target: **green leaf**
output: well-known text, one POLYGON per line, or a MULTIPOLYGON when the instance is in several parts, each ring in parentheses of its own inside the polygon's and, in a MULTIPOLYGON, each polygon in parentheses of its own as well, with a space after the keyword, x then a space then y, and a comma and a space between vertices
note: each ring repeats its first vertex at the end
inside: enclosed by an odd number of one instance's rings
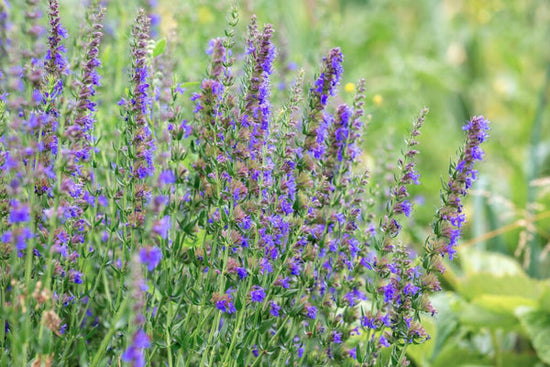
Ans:
POLYGON ((432 338, 421 344, 411 345, 407 346, 407 354, 415 363, 415 365, 422 366, 426 365, 431 356, 434 349, 435 340, 437 340, 436 335, 436 327, 435 323, 432 318, 426 317, 422 319, 422 325, 426 331, 432 338))
POLYGON ((514 315, 507 313, 496 312, 485 308, 474 302, 464 305, 459 312, 459 316, 461 324, 477 328, 483 328, 485 327, 493 329, 503 329, 507 331, 516 331, 519 327, 518 321, 514 315))
POLYGON ((524 353, 520 354, 516 353, 504 353, 501 355, 502 367, 506 367, 529 366, 537 366, 537 362, 541 363, 540 362, 536 355, 524 353))
POLYGON ((180 87, 185 88, 194 86, 198 86, 202 83, 199 81, 192 81, 188 82, 180 83, 180 87))
POLYGON ((153 51, 153 57, 157 57, 164 53, 166 46, 166 39, 161 39, 156 43, 154 48, 153 51))
POLYGON ((514 316, 514 313, 518 308, 523 306, 528 307, 537 307, 538 303, 537 301, 533 299, 515 296, 505 296, 488 294, 484 294, 474 300, 475 303, 490 311, 493 311, 499 313, 508 313, 514 316))
POLYGON ((546 363, 550 363, 550 313, 538 310, 524 308, 517 311, 516 313, 522 325, 525 329, 538 356, 542 360, 546 363))
POLYGON ((462 261, 462 269, 466 275, 471 275, 479 273, 489 273, 496 276, 513 275, 526 275, 521 266, 516 260, 508 256, 496 253, 482 251, 467 247, 458 250, 459 257, 462 261))
POLYGON ((455 310, 461 306, 465 301, 453 292, 447 292, 434 295, 432 298, 432 302, 434 306, 438 311, 434 317, 436 325, 435 337, 433 348, 433 352, 430 359, 436 358, 439 352, 442 351, 449 340, 456 333, 459 328, 459 319, 455 310))
POLYGON ((269 319, 267 320, 262 322, 259 326, 259 330, 261 334, 265 334, 269 329, 270 328, 274 325, 274 321, 269 319))
POLYGON ((467 367, 465 366, 474 367, 472 366, 481 367, 492 367, 494 365, 490 359, 470 349, 462 348, 457 345, 457 343, 448 343, 431 365, 431 367, 443 367, 456 366, 467 367))
POLYGON ((543 311, 550 312, 550 281, 546 281, 541 284, 543 288, 542 294, 540 300, 539 299, 540 304, 539 308, 543 311))
POLYGON ((469 276, 462 282, 458 285, 457 290, 461 295, 470 300, 488 294, 494 295, 522 297, 535 300, 539 299, 541 290, 538 282, 524 275, 516 274, 514 275, 510 274, 501 276, 490 273, 477 273, 469 276))
POLYGON ((363 363, 364 362, 363 353, 361 349, 361 343, 358 343, 356 347, 356 354, 357 360, 359 363, 363 363))

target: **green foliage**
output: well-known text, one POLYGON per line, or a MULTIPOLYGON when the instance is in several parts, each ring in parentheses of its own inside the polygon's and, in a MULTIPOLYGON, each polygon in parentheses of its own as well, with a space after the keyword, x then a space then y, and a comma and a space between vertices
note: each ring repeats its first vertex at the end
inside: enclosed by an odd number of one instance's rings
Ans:
POLYGON ((550 313, 548 312, 532 309, 518 309, 516 313, 527 333, 539 358, 546 363, 550 363, 550 313))
POLYGON ((162 39, 158 41, 157 41, 153 49, 152 56, 152 57, 156 57, 161 55, 164 53, 166 46, 166 39, 162 39))
POLYGON ((409 355, 418 366, 521 366, 541 366, 549 362, 550 344, 550 314, 548 310, 550 283, 528 277, 517 262, 500 254, 463 248, 459 253, 462 264, 461 275, 457 275, 455 292, 448 292, 434 297, 434 303, 440 312, 435 318, 433 340, 422 346, 410 346, 409 355))

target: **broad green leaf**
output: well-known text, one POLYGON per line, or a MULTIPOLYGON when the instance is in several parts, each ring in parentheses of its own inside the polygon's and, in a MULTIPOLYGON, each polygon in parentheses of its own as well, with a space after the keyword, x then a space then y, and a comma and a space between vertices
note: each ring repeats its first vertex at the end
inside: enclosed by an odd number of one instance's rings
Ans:
POLYGON ((550 363, 550 313, 538 310, 525 308, 523 309, 519 309, 516 313, 522 325, 525 329, 538 356, 542 360, 546 363, 550 363))
POLYGON ((476 328, 483 328, 485 327, 493 329, 503 329, 507 331, 516 331, 519 327, 519 323, 514 315, 507 313, 502 313, 489 310, 475 303, 469 303, 471 304, 464 305, 459 312, 459 316, 461 324, 470 326, 476 328))
POLYGON ((457 312, 454 310, 462 308, 461 306, 465 301, 453 292, 448 292, 434 295, 431 300, 434 306, 438 311, 434 318, 437 327, 435 335, 436 335, 434 342, 433 352, 431 356, 432 361, 442 351, 449 340, 457 331, 459 327, 459 320, 457 312))
POLYGON ((512 258, 501 254, 478 250, 466 247, 458 250, 458 256, 461 261, 463 271, 466 275, 470 275, 480 273, 480 272, 492 274, 496 276, 511 275, 526 275, 519 263, 512 258))
POLYGON ((153 57, 155 57, 159 56, 164 53, 166 46, 166 39, 161 39, 156 43, 154 48, 153 51, 153 57))
POLYGON ((452 366, 471 367, 493 367, 494 365, 490 359, 470 349, 460 347, 455 343, 449 343, 441 352, 429 367, 448 367, 452 366))
POLYGON ((508 313, 514 316, 514 313, 518 307, 526 306, 529 307, 536 307, 539 303, 533 299, 515 296, 505 296, 489 294, 485 294, 473 300, 473 302, 481 306, 487 310, 492 311, 499 313, 508 313))
POLYGON ((520 354, 516 353, 503 353, 500 359, 502 362, 502 367, 511 367, 526 366, 530 366, 537 367, 537 362, 540 363, 540 367, 543 367, 542 364, 536 355, 524 353, 520 354))
POLYGON ((541 283, 543 289, 540 300, 540 309, 543 311, 550 312, 550 281, 546 281, 541 283))
POLYGON ((499 276, 491 273, 477 273, 469 276, 462 282, 461 282, 457 288, 458 293, 470 300, 481 296, 487 294, 506 296, 514 296, 537 300, 540 296, 541 291, 538 282, 524 275, 517 274, 513 275, 512 274, 499 276))

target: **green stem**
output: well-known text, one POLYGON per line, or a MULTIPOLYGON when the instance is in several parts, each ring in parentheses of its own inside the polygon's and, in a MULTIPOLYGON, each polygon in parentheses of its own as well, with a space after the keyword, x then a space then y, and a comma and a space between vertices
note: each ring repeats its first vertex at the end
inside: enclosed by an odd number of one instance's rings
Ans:
POLYGON ((89 367, 94 367, 98 366, 113 336, 117 329, 117 325, 120 320, 125 312, 130 298, 126 297, 123 302, 120 306, 119 309, 111 323, 110 327, 108 331, 104 337, 89 367))
MULTIPOLYGON (((221 317, 221 311, 218 311, 215 321, 212 325, 210 331, 206 348, 203 352, 200 365, 202 366, 206 366, 207 357, 208 353, 207 352, 210 347, 212 343, 213 336, 217 327, 218 327, 221 317)), ((215 352, 215 348, 213 347, 212 347, 210 359, 213 359, 213 356, 215 352)))
POLYGON ((237 335, 239 334, 241 325, 244 317, 243 317, 246 313, 246 307, 243 307, 243 308, 239 314, 238 318, 237 323, 234 330, 233 329, 233 334, 231 342, 224 356, 224 361, 222 365, 227 365, 232 356, 231 357, 231 352, 234 346, 237 339, 237 335))
POLYGON ((167 312, 166 329, 165 327, 166 337, 167 352, 168 358, 168 365, 169 367, 173 367, 172 353, 171 346, 171 337, 170 333, 172 318, 172 302, 169 298, 167 308, 168 308, 167 312))
POLYGON ((491 339, 493 346, 494 351, 494 355, 495 367, 502 367, 503 363, 501 351, 497 336, 495 330, 492 330, 490 334, 491 334, 491 339))

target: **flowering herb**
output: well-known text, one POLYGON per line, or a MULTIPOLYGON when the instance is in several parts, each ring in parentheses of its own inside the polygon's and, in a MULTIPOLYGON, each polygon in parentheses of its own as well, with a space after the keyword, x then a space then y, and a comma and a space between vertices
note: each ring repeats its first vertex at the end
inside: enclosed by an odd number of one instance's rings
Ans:
POLYGON ((427 298, 441 288, 435 275, 443 270, 442 258, 452 259, 466 221, 463 200, 478 174, 473 165, 484 157, 480 144, 487 139, 488 121, 476 116, 465 125, 466 142, 442 189, 443 202, 423 251, 408 245, 403 236, 415 211, 408 187, 421 184, 415 163, 419 134, 428 110, 423 110, 414 123, 386 195, 371 195, 370 188, 381 184, 360 161, 365 125, 365 81, 358 81, 355 96, 349 105, 336 95, 343 76, 343 53, 338 47, 327 52, 314 79, 307 81, 304 70, 294 72, 282 51, 284 90, 271 90, 278 68, 273 25, 259 26, 253 16, 242 55, 235 46, 238 12, 230 12, 225 38, 214 38, 206 48, 211 61, 199 82, 183 81, 173 40, 153 40, 160 30, 155 1, 146 1, 146 10, 139 10, 131 33, 129 79, 122 99, 107 93, 113 82, 109 62, 102 66, 102 43, 111 41, 110 22, 103 23, 106 11, 93 2, 79 57, 66 49, 73 44, 61 22, 63 18, 57 0, 48 1, 48 25, 41 19, 37 0, 27 0, 27 14, 12 18, 6 0, 0 4, 0 168, 0 278, 3 328, 0 334, 1 351, 16 365, 38 364, 95 366, 124 363, 131 366, 162 365, 335 365, 350 364, 405 366, 407 346, 428 340, 419 316, 436 312, 427 298), (15 35, 9 22, 25 19, 27 32, 15 35), (295 80, 287 101, 279 100, 291 78, 295 80), (111 108, 120 108, 120 118, 111 118, 111 108), (16 51, 16 42, 34 49, 16 51), (41 38, 46 24, 49 29, 47 40, 41 38), (86 345, 89 354, 78 353, 86 345))

